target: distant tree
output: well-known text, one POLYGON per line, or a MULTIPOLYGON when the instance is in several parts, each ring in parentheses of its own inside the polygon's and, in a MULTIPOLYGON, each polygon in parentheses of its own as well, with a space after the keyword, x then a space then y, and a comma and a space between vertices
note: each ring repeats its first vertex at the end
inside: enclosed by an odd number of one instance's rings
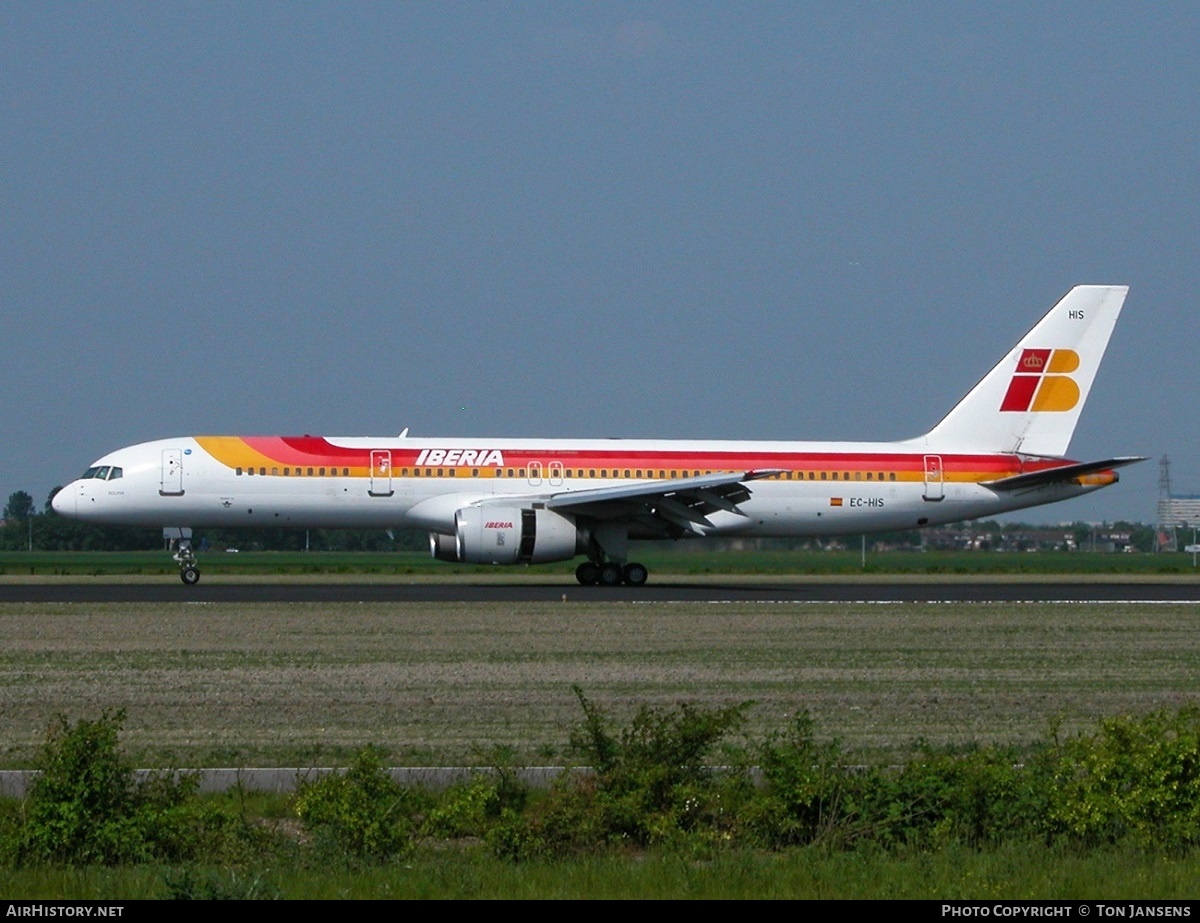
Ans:
POLYGON ((61 484, 52 488, 47 497, 44 507, 44 512, 47 514, 57 515, 53 509, 52 504, 55 497, 63 488, 61 484))
POLYGON ((7 521, 18 521, 23 522, 35 513, 33 497, 25 491, 17 491, 9 495, 8 502, 3 511, 3 518, 7 521))

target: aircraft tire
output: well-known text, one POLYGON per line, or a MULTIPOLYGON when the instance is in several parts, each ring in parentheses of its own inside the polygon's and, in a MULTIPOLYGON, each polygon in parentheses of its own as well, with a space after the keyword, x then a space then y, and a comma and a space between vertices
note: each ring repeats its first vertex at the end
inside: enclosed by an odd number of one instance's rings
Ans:
POLYGON ((601 566, 599 570, 599 583, 603 586, 612 587, 621 585, 623 575, 621 565, 614 562, 610 562, 601 566))
POLYGON ((190 566, 181 568, 180 577, 183 583, 188 586, 195 585, 200 580, 200 572, 197 567, 190 566))
POLYGON ((644 586, 648 578, 648 571, 646 567, 639 563, 632 562, 625 565, 623 572, 623 580, 626 585, 636 587, 644 586))
POLYGON ((588 586, 596 585, 599 582, 600 570, 599 566, 592 562, 588 561, 579 565, 576 570, 575 575, 577 580, 581 585, 588 586))

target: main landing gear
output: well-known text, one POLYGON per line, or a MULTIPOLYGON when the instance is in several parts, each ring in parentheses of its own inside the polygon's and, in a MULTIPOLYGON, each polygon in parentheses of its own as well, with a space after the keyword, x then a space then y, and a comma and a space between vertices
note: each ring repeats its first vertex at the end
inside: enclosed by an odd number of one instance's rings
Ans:
POLYGON ((579 583, 586 586, 597 585, 612 587, 622 585, 637 587, 644 586, 648 577, 648 570, 643 564, 632 562, 622 565, 616 562, 607 562, 599 564, 587 560, 576 568, 576 577, 579 583))

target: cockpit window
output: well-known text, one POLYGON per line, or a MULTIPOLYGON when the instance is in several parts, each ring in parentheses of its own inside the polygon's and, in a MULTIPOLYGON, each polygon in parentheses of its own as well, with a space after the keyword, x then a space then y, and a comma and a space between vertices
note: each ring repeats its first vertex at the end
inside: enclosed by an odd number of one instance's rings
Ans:
POLYGON ((114 466, 93 466, 86 470, 80 479, 89 479, 112 480, 123 477, 123 468, 114 466))

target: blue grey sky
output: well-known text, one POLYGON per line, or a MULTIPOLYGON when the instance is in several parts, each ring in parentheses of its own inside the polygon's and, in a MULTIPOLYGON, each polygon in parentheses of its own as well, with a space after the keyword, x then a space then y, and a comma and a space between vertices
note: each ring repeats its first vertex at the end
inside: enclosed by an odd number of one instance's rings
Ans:
POLYGON ((0 494, 27 489, 38 502, 104 452, 145 439, 199 433, 424 434, 428 435, 834 439, 899 439, 925 432, 1074 283, 1126 283, 1133 287, 1070 451, 1074 458, 1150 454, 1113 489, 1018 516, 1036 522, 1154 517, 1159 455, 1170 455, 1176 492, 1200 492, 1200 424, 1197 419, 1197 244, 1200 227, 1200 5, 1189 3, 71 3, 0 4, 0 287, 6 331, 0 377, 0 494))

